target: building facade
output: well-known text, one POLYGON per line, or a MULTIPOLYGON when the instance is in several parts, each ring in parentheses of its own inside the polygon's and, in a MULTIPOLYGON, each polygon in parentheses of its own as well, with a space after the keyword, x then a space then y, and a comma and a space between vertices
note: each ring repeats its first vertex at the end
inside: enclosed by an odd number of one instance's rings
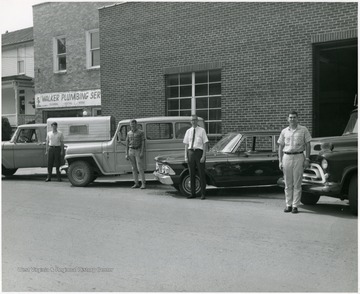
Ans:
POLYGON ((2 116, 8 118, 10 125, 14 128, 20 124, 27 123, 35 119, 34 93, 34 54, 33 27, 3 34, 2 35, 2 116))
POLYGON ((325 135, 339 135, 345 126, 357 89, 357 3, 261 2, 129 2, 99 9, 101 56, 101 70, 102 114, 115 116, 117 120, 128 118, 164 115, 187 115, 195 113, 204 118, 209 136, 215 140, 225 133, 237 130, 281 129, 285 125, 288 111, 295 110, 299 111, 300 122, 308 127, 314 136, 325 135))
POLYGON ((98 9, 112 3, 102 2, 48 2, 33 6, 35 63, 35 96, 36 122, 45 122, 49 117, 94 116, 101 115, 100 63, 100 51, 99 32, 98 9))

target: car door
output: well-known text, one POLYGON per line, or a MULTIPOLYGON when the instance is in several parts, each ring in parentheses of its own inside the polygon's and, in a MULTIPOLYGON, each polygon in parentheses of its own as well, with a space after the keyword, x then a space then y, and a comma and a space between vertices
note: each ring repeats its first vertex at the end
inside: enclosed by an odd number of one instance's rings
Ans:
POLYGON ((228 170, 227 172, 229 180, 233 186, 243 186, 266 185, 271 185, 276 184, 277 180, 281 174, 278 165, 278 156, 275 148, 274 147, 274 140, 273 136, 255 136, 245 136, 237 150, 228 157, 228 170))
POLYGON ((14 142, 14 160, 15 168, 28 167, 47 167, 47 162, 45 153, 46 147, 45 142, 41 142, 40 130, 36 128, 25 128, 20 130, 14 142))

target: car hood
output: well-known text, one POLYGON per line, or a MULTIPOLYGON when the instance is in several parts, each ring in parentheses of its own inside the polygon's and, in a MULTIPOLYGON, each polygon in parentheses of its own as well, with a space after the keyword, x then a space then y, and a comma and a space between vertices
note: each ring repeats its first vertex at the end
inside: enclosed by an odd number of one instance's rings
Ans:
POLYGON ((72 155, 89 154, 89 153, 93 154, 97 153, 101 153, 103 149, 103 142, 94 142, 90 143, 74 143, 64 144, 67 146, 66 151, 66 156, 72 155))
POLYGON ((357 148, 358 142, 358 134, 348 134, 350 135, 335 136, 331 137, 327 137, 313 138, 311 141, 311 149, 315 151, 319 152, 321 144, 327 143, 331 143, 334 147, 334 150, 342 149, 357 148))
MULTIPOLYGON (((159 162, 166 163, 184 163, 184 152, 179 153, 167 155, 162 155, 155 157, 155 160, 159 162)), ((218 152, 207 152, 206 157, 206 161, 209 162, 209 161, 225 159, 233 155, 231 154, 224 153, 218 152)))

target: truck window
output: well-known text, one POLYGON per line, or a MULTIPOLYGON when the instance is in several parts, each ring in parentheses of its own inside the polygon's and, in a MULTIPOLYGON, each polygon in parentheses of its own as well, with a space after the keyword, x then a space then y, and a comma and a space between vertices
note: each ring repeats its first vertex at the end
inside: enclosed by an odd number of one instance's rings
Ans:
MULTIPOLYGON (((130 125, 122 125, 120 128, 118 139, 120 136, 120 141, 125 141, 127 136, 127 133, 131 130, 130 125)), ((139 130, 142 130, 142 125, 138 123, 137 125, 139 130)))
POLYGON ((37 142, 36 134, 35 133, 35 129, 21 129, 17 138, 16 142, 19 143, 26 143, 37 142))
POLYGON ((187 130, 191 127, 191 123, 189 122, 177 122, 179 123, 175 123, 175 138, 178 139, 183 139, 187 130))
POLYGON ((173 137, 173 127, 172 123, 148 123, 146 127, 146 139, 151 140, 172 139, 173 137))
POLYGON ((88 135, 89 133, 89 126, 87 125, 72 125, 70 126, 69 127, 69 135, 88 135))

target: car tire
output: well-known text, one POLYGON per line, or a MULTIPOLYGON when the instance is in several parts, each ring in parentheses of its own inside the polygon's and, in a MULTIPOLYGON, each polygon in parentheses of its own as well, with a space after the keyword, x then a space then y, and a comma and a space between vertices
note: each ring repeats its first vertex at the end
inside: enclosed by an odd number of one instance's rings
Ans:
POLYGON ((3 165, 2 168, 2 175, 6 176, 10 176, 14 175, 17 170, 15 167, 15 169, 11 169, 5 168, 3 165))
POLYGON ((352 214, 357 215, 358 213, 358 181, 357 174, 354 174, 350 181, 349 188, 349 195, 348 195, 350 207, 352 214))
MULTIPOLYGON (((186 197, 192 196, 191 195, 190 177, 189 173, 187 173, 182 176, 179 188, 180 192, 186 197)), ((195 193, 197 197, 201 195, 201 190, 200 179, 198 175, 197 174, 195 179, 196 183, 195 188, 195 193)))
POLYGON ((92 167, 88 162, 84 161, 76 161, 72 163, 71 163, 68 170, 68 178, 72 185, 80 187, 84 187, 88 185, 93 180, 94 176, 94 171, 92 167))
POLYGON ((318 201, 320 199, 320 195, 313 194, 305 192, 302 192, 301 201, 304 205, 315 205, 318 201))

